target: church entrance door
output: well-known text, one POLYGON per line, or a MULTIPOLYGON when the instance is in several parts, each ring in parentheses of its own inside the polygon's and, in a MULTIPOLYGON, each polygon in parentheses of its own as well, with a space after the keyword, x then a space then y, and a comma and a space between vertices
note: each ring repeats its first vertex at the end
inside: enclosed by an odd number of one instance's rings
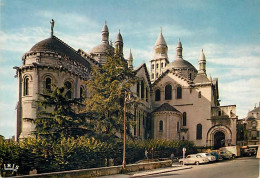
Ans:
POLYGON ((217 131, 214 135, 214 149, 218 149, 218 148, 226 146, 225 145, 225 134, 221 131, 217 131))

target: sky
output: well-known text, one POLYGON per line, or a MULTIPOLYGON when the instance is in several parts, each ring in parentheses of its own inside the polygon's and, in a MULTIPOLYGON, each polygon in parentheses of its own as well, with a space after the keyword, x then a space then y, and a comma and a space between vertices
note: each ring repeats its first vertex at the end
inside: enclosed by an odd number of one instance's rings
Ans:
POLYGON ((239 119, 246 117, 248 111, 259 105, 260 97, 260 0, 246 0, 242 1, 232 0, 184 0, 83 0, 23 0, 0 0, 0 118, 0 134, 8 138, 15 135, 16 123, 16 110, 18 87, 13 66, 22 66, 22 56, 31 49, 33 45, 40 41, 50 37, 50 20, 55 19, 54 34, 76 50, 80 48, 87 52, 101 43, 101 30, 106 20, 109 30, 110 40, 114 41, 120 29, 124 42, 124 54, 127 59, 131 48, 134 60, 134 68, 145 62, 149 68, 153 54, 153 48, 161 29, 168 46, 168 54, 170 63, 174 60, 176 55, 176 47, 179 37, 183 46, 183 57, 197 68, 200 54, 203 48, 207 62, 207 75, 218 79, 221 105, 237 105, 236 113, 239 119))

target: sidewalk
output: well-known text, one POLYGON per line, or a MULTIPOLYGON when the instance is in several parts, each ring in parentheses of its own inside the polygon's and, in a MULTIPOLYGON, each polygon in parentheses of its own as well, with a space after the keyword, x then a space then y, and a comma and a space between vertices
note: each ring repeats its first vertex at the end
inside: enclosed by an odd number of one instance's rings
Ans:
POLYGON ((124 174, 119 174, 107 176, 103 176, 100 178, 130 178, 141 177, 154 175, 164 173, 175 171, 177 171, 186 169, 190 169, 193 167, 191 166, 186 166, 176 165, 172 165, 172 167, 162 168, 155 169, 151 170, 135 172, 124 174))
POLYGON ((164 173, 175 171, 187 169, 191 169, 193 167, 191 166, 186 166, 176 165, 171 166, 173 167, 161 168, 148 171, 146 171, 135 173, 132 175, 129 176, 132 177, 140 177, 154 175, 164 173))

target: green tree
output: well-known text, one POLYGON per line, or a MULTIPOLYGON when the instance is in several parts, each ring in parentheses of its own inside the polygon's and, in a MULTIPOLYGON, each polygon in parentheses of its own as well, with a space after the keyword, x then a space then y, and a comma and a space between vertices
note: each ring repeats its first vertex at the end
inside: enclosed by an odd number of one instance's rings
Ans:
POLYGON ((66 95, 67 90, 66 87, 54 87, 53 91, 45 94, 40 94, 40 98, 43 98, 38 101, 38 106, 40 111, 37 118, 33 121, 35 125, 35 133, 36 137, 42 138, 49 139, 53 141, 60 139, 61 137, 65 137, 65 138, 81 136, 87 134, 92 134, 91 129, 86 121, 86 113, 81 113, 79 108, 83 107, 82 103, 80 98, 70 99, 67 98, 66 95))
MULTIPOLYGON (((86 108, 86 113, 92 113, 92 117, 88 120, 94 127, 95 132, 100 135, 100 139, 105 139, 109 138, 116 137, 116 133, 123 133, 123 125, 124 107, 125 91, 130 95, 130 87, 134 84, 136 80, 134 72, 128 68, 127 62, 118 55, 110 55, 107 57, 107 61, 105 65, 100 67, 93 67, 92 74, 91 78, 87 82, 87 87, 90 94, 90 97, 85 100, 86 108)), ((127 103, 127 119, 128 117, 127 126, 127 135, 132 136, 130 132, 131 119, 133 116, 130 111, 134 103, 138 103, 134 100, 127 103)))

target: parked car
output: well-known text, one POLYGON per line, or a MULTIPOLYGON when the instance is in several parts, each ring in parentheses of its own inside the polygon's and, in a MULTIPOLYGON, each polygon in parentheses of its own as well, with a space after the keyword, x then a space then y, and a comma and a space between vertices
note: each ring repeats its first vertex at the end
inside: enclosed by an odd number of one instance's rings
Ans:
POLYGON ((256 154, 256 149, 254 148, 246 148, 242 150, 242 155, 245 156, 251 156, 256 154))
POLYGON ((216 157, 216 161, 223 160, 222 156, 216 152, 210 152, 208 153, 216 157))
POLYGON ((210 162, 212 162, 216 161, 216 157, 208 153, 197 153, 198 155, 202 155, 201 156, 206 158, 209 159, 210 162))
POLYGON ((194 154, 190 154, 192 155, 188 155, 186 158, 182 159, 179 159, 179 163, 181 164, 185 163, 183 164, 194 164, 198 165, 204 163, 208 163, 209 161, 210 160, 206 158, 201 156, 202 155, 194 154))
POLYGON ((232 153, 231 153, 228 151, 220 151, 219 153, 222 158, 225 159, 232 159, 233 158, 232 153))

